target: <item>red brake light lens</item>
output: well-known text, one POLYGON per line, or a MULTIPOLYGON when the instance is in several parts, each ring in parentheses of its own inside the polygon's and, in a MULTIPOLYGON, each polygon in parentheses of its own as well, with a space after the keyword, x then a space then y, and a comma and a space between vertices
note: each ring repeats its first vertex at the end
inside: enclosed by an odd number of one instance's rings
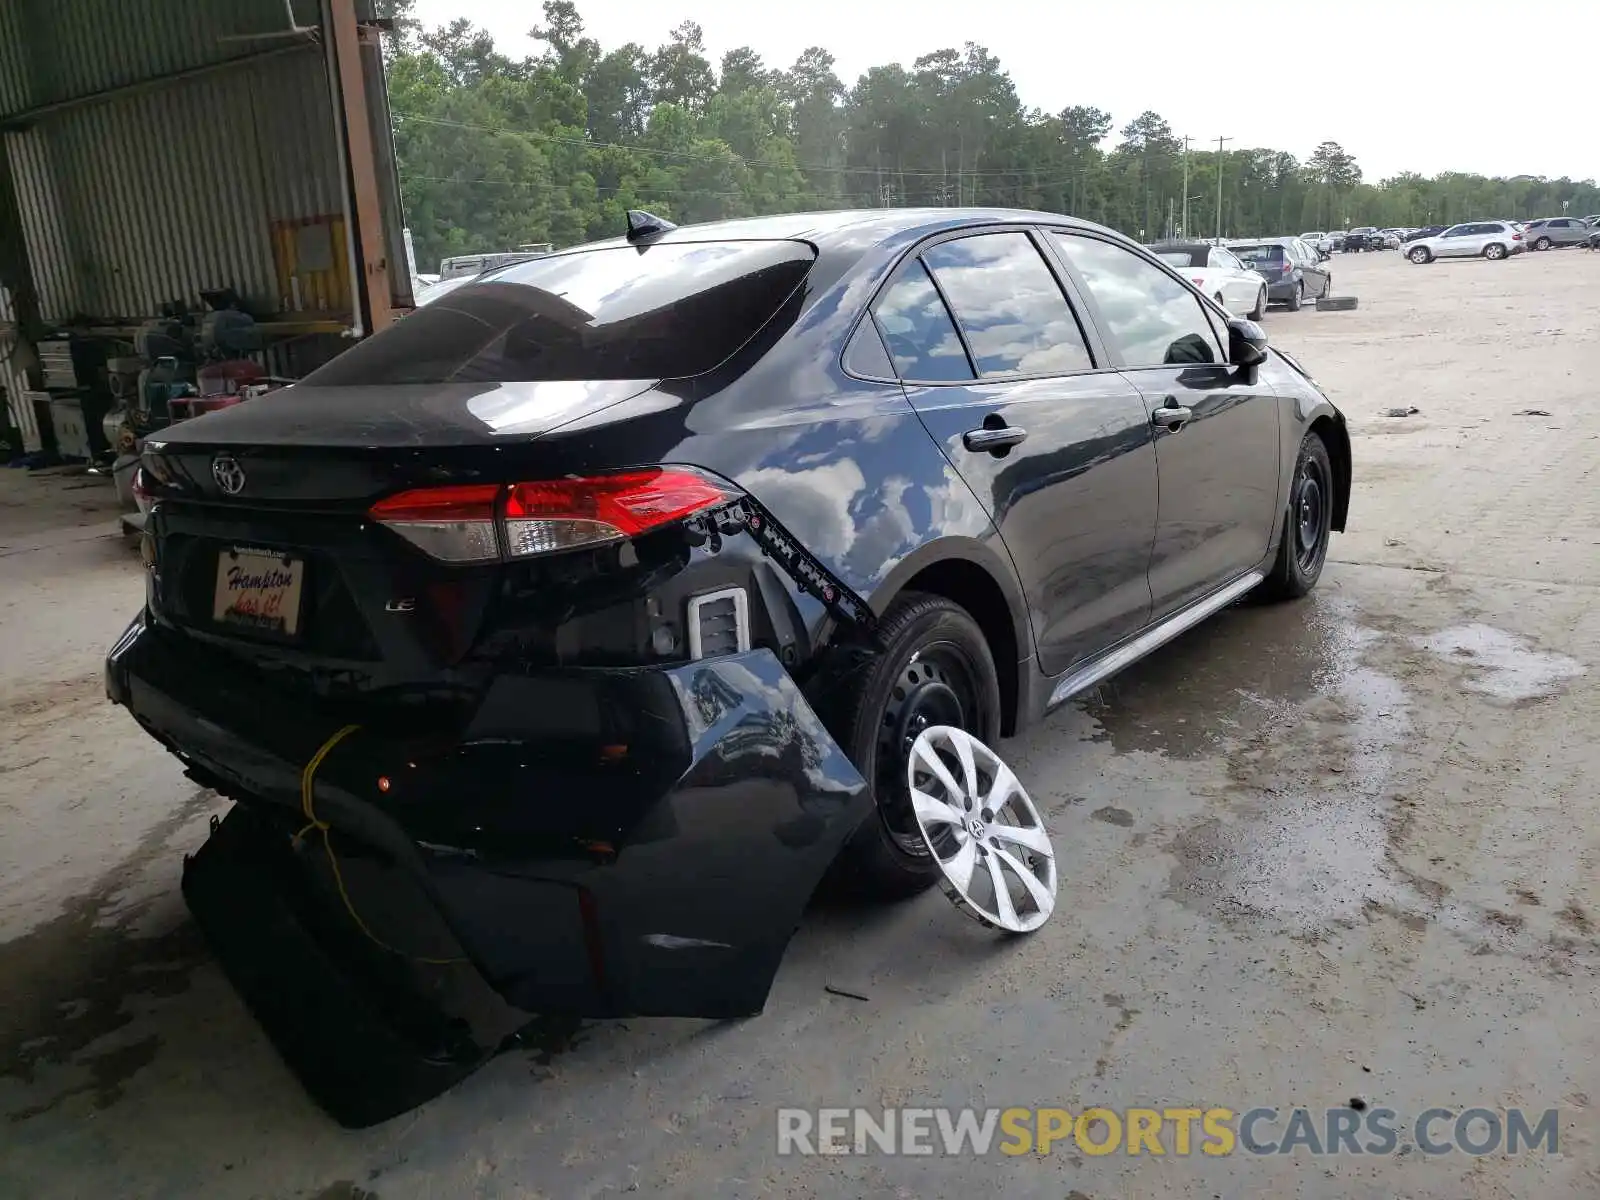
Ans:
POLYGON ((505 512, 508 553, 514 558, 627 539, 730 501, 733 494, 706 477, 685 470, 653 469, 600 476, 514 484, 509 487, 505 512))
POLYGON ((507 557, 520 558, 625 540, 733 500, 736 494, 711 478, 686 469, 656 468, 596 476, 521 483, 450 486, 406 491, 379 501, 369 512, 372 519, 396 531, 435 558, 452 563, 491 562, 507 557))
POLYGON ((397 494, 378 502, 369 512, 373 519, 393 529, 431 556, 446 562, 463 563, 491 561, 499 558, 495 508, 501 489, 500 485, 488 484, 417 489, 397 494))

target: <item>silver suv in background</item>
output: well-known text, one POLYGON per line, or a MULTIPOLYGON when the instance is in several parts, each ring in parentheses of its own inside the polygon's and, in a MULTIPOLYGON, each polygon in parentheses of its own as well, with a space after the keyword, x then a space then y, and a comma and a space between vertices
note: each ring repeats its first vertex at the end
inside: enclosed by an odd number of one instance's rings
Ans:
POLYGON ((1532 221, 1524 229, 1524 239, 1532 250, 1547 250, 1560 247, 1581 245, 1594 230, 1583 220, 1578 218, 1556 217, 1532 221))
POLYGON ((1480 256, 1493 260, 1505 259, 1526 249, 1524 235, 1513 222, 1504 221, 1459 223, 1432 237, 1419 239, 1407 244, 1406 257, 1413 263, 1426 263, 1438 258, 1480 256))

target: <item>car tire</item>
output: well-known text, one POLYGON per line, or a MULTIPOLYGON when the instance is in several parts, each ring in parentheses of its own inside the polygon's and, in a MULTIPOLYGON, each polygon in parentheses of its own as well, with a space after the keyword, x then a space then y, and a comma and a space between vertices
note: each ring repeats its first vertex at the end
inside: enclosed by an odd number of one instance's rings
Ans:
POLYGON ((1231 316, 1232 312, 1225 303, 1223 295, 1219 292, 1213 298, 1215 304, 1225 313, 1231 316))
POLYGON ((1485 258, 1492 261, 1498 261, 1507 257, 1506 247, 1499 243, 1490 243, 1484 249, 1482 253, 1485 258))
POLYGON ((1551 239, 1545 236, 1542 236, 1534 242, 1533 248, 1538 251, 1549 251, 1552 247, 1551 239))
POLYGON ((1316 586, 1324 567, 1331 535, 1331 519, 1335 497, 1331 461, 1326 444, 1317 432, 1308 432, 1299 448, 1276 555, 1270 573, 1254 592, 1257 597, 1268 602, 1281 601, 1303 597, 1316 586))
POLYGON ((882 650, 841 684, 838 718, 828 723, 840 745, 868 783, 875 800, 874 810, 848 840, 834 870, 835 881, 845 892, 871 899, 897 899, 921 892, 940 878, 940 866, 924 845, 912 814, 906 772, 906 752, 917 731, 929 725, 956 725, 991 747, 999 738, 1001 706, 998 674, 984 633, 966 610, 944 597, 909 592, 896 600, 878 626, 882 650))
POLYGON ((1259 289, 1255 306, 1248 316, 1250 320, 1259 321, 1264 318, 1268 304, 1267 288, 1263 287, 1259 289))
POLYGON ((1304 302, 1304 282, 1302 280, 1297 282, 1295 289, 1286 304, 1287 310, 1291 312, 1299 312, 1304 302))
POLYGON ((1417 247, 1408 252, 1407 257, 1412 263, 1420 265, 1431 262, 1433 257, 1430 251, 1425 247, 1417 247))
POLYGON ((1321 298, 1325 299, 1331 296, 1331 273, 1326 275, 1323 289, 1321 294, 1321 298))

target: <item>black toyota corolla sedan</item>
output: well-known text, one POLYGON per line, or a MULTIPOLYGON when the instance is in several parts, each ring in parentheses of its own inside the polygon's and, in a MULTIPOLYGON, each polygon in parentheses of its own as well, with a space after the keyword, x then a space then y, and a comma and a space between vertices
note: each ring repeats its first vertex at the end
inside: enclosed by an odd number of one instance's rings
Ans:
POLYGON ((184 869, 189 905, 240 990, 329 1110, 352 1124, 384 1116, 477 1062, 493 1041, 449 1006, 464 973, 517 1012, 726 1016, 758 1012, 804 905, 825 874, 878 895, 908 895, 938 876, 909 809, 905 749, 927 725, 956 725, 991 745, 1241 597, 1296 598, 1314 586, 1349 503, 1352 457, 1343 417, 1302 368, 1247 321, 1231 320, 1150 253, 1117 234, 1061 215, 938 208, 806 214, 683 227, 636 212, 625 236, 506 266, 459 285, 287 390, 165 430, 145 445, 147 603, 108 655, 108 692, 201 783, 238 802, 184 869), (402 1049, 427 1079, 415 1084, 354 1061, 402 1049), (385 1081, 380 1099, 350 1100, 356 1077, 385 1081))

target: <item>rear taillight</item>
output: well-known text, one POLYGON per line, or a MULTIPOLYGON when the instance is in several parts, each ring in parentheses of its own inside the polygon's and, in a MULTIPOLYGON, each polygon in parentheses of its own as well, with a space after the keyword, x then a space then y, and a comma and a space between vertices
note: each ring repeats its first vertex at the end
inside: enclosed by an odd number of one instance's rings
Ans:
POLYGON ((135 467, 130 485, 130 489, 138 511, 147 515, 152 505, 153 498, 143 464, 135 467))
POLYGON ((678 468, 656 468, 604 475, 502 485, 468 485, 410 490, 380 501, 368 512, 372 519, 396 531, 437 560, 458 563, 486 562, 507 558, 521 558, 627 540, 729 502, 737 496, 727 485, 694 471, 678 468))
POLYGON ((488 562, 500 557, 497 529, 497 505, 504 487, 492 484, 427 488, 404 492, 376 503, 368 514, 376 521, 396 531, 433 557, 448 562, 488 562))
POLYGON ((1205 287, 1205 281, 1203 277, 1192 277, 1192 282, 1198 287, 1205 287))
POLYGON ((1513 232, 1511 236, 1512 240, 1517 241, 1523 240, 1523 235, 1520 233, 1513 232))
POLYGON ((1294 263, 1286 261, 1282 265, 1282 273, 1286 274, 1291 274, 1294 268, 1294 263))

